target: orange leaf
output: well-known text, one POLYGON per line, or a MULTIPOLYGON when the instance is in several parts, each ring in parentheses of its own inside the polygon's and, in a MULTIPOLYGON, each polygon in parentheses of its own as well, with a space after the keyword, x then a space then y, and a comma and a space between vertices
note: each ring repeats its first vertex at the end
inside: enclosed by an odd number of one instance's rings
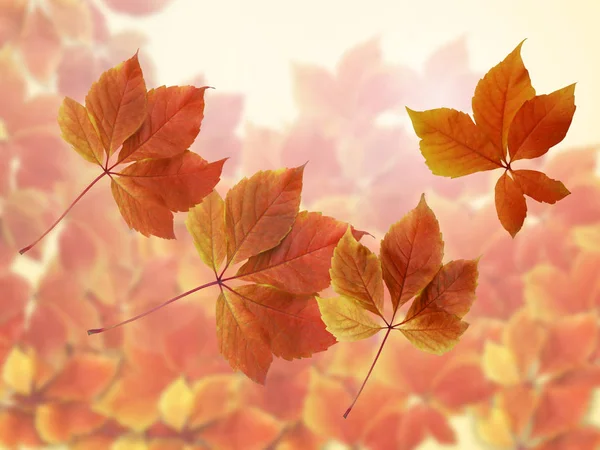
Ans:
POLYGON ((407 410, 402 419, 399 425, 398 432, 398 440, 399 448, 410 450, 417 448, 422 441, 429 435, 433 436, 440 444, 452 444, 456 442, 455 432, 448 422, 446 417, 437 410, 425 404, 420 404, 407 410))
POLYGON ((168 239, 175 238, 172 212, 187 211, 211 192, 219 180, 225 159, 210 164, 198 155, 187 150, 199 132, 204 110, 204 88, 189 86, 161 87, 147 92, 137 54, 130 59, 103 73, 90 89, 86 98, 86 108, 70 98, 65 99, 59 112, 59 122, 63 137, 83 158, 100 166, 103 172, 93 180, 49 229, 30 245, 20 250, 21 255, 31 249, 53 229, 80 199, 99 181, 107 175, 112 179, 111 190, 126 223, 146 236, 153 235, 168 239), (122 150, 116 162, 109 166, 110 157, 123 144, 122 150), (136 162, 119 172, 113 170, 118 164, 136 162))
POLYGON ((362 308, 383 317, 383 302, 384 296, 381 265, 376 255, 354 238, 349 227, 343 236, 335 247, 330 272, 332 287, 339 295, 354 298, 362 308))
POLYGON ((508 139, 508 145, 511 161, 536 158, 545 154, 549 149, 563 140, 570 126, 575 110, 574 97, 575 83, 546 95, 539 95, 525 102, 515 116, 510 128, 508 139))
MULTIPOLYGON (((240 268, 237 274, 242 280, 260 283, 267 283, 286 291, 301 294, 307 294, 324 290, 330 283, 330 276, 331 258, 335 248, 348 225, 316 212, 303 211, 298 214, 290 232, 281 242, 279 246, 251 258, 240 268)), ((360 234, 355 231, 355 236, 359 238, 360 234)))
POLYGON ((137 53, 132 58, 103 73, 98 81, 93 84, 86 98, 86 107, 97 130, 108 157, 110 157, 123 142, 138 130, 146 118, 146 88, 137 53))
POLYGON ((160 199, 162 204, 171 211, 178 212, 187 212, 189 208, 201 202, 203 198, 210 194, 219 180, 225 159, 211 163, 209 163, 193 152, 186 151, 171 158, 146 159, 127 166, 123 171, 119 173, 120 177, 118 183, 127 186, 134 182, 145 191, 154 194, 160 199))
POLYGON ((173 215, 171 211, 186 211, 198 203, 211 192, 220 179, 221 170, 225 160, 209 163, 195 153, 186 151, 172 158, 150 159, 142 160, 126 167, 112 182, 113 195, 125 220, 130 227, 136 229, 146 236, 153 235, 165 238, 173 238, 173 215))
POLYGON ((227 262, 234 264, 272 248, 279 244, 284 237, 289 233, 298 212, 304 166, 298 168, 263 171, 259 172, 249 179, 245 178, 233 187, 227 194, 225 200, 226 216, 227 262))
POLYGON ((34 77, 42 81, 47 81, 53 73, 55 73, 63 53, 63 49, 60 38, 55 26, 41 8, 35 8, 28 15, 23 23, 23 27, 19 41, 19 45, 26 64, 34 77))
POLYGON ((310 356, 314 353, 325 350, 336 341, 326 330, 314 298, 309 296, 300 296, 288 293, 267 285, 247 285, 232 289, 224 289, 217 302, 217 325, 220 350, 234 368, 239 368, 251 378, 263 384, 272 358, 270 353, 288 360, 310 356))
POLYGON ((147 92, 147 117, 139 129, 124 142, 118 158, 119 162, 126 163, 147 158, 164 158, 174 156, 188 149, 198 135, 204 114, 204 94, 207 87, 199 88, 192 86, 174 86, 168 87, 162 86, 147 92))
POLYGON ((41 437, 48 443, 62 443, 67 442, 76 437, 87 434, 101 426, 107 419, 101 415, 92 411, 88 405, 80 403, 50 403, 39 406, 36 411, 35 419, 36 427, 39 432, 41 437))
POLYGON ((495 187, 495 201, 498 217, 502 225, 511 235, 514 238, 523 225, 527 212, 527 208, 525 198, 521 189, 517 183, 505 172, 499 179, 495 187))
POLYGON ((576 368, 585 363, 592 354, 597 345, 598 334, 597 315, 593 312, 564 317, 552 324, 548 336, 541 354, 539 372, 543 374, 557 375, 576 368))
POLYGON ((515 170, 511 172, 516 182, 520 187, 524 194, 538 201, 553 204, 569 195, 570 191, 566 188, 562 182, 550 178, 541 172, 530 170, 515 170))
POLYGON ((517 174, 511 164, 518 159, 535 158, 543 155, 552 147, 563 140, 569 128, 575 111, 574 96, 574 84, 547 95, 535 95, 528 72, 523 63, 520 53, 522 41, 504 60, 490 70, 479 82, 476 88, 472 103, 475 122, 465 113, 453 109, 441 108, 418 112, 407 109, 415 132, 420 139, 420 149, 432 174, 453 178, 497 168, 504 168, 514 173, 514 180, 503 174, 496 185, 495 192, 496 207, 501 224, 514 237, 523 225, 527 211, 524 193, 541 202, 555 203, 570 193, 561 182, 549 178, 540 172, 526 171, 517 174), (510 157, 507 161, 507 149, 510 157))
POLYGON ((587 411, 592 389, 584 386, 554 386, 551 382, 544 387, 544 391, 541 394, 537 408, 532 421, 531 434, 532 439, 553 437, 572 428, 581 422, 587 411))
POLYGON ((427 286, 441 266, 443 254, 443 243, 438 221, 422 195, 418 206, 407 214, 399 221, 391 226, 381 243, 380 254, 383 278, 391 295, 394 312, 416 294, 427 286))
POLYGON ((244 299, 233 292, 226 289, 221 292, 217 300, 216 309, 217 335, 219 350, 234 370, 240 370, 253 380, 262 384, 265 383, 266 375, 273 359, 269 347, 268 337, 259 320, 247 307, 244 299))
POLYGON ((441 309, 434 306, 429 306, 418 315, 397 327, 413 345, 424 351, 436 354, 442 354, 453 348, 458 342, 460 336, 465 332, 468 327, 467 323, 460 320, 460 318, 441 309))
POLYGON ((420 149, 432 174, 454 178, 459 177, 477 172, 496 169, 502 167, 502 153, 500 149, 495 147, 467 114, 453 109, 442 108, 418 112, 406 108, 411 119, 416 135, 421 138, 420 149))
POLYGON ((477 268, 478 260, 459 260, 449 262, 442 267, 420 295, 415 298, 406 316, 405 322, 413 319, 430 306, 435 306, 461 318, 468 312, 475 298, 475 291, 477 284, 478 272, 477 268))
POLYGON ((283 428, 283 423, 278 420, 269 414, 255 407, 247 406, 238 410, 224 419, 209 425, 200 433, 200 438, 211 446, 211 448, 217 448, 225 450, 233 450, 243 448, 249 450, 259 450, 271 447, 271 443, 277 438, 283 428))
POLYGON ((504 159, 506 155, 507 141, 509 129, 515 115, 524 102, 535 96, 535 90, 532 86, 529 74, 523 63, 520 53, 523 40, 503 61, 491 69, 479 82, 476 88, 472 103, 473 107, 473 115, 478 128, 482 130, 496 147, 501 150, 504 159))
POLYGON ((68 362, 61 372, 54 378, 50 382, 44 390, 45 395, 49 398, 65 401, 90 401, 106 390, 116 373, 117 369, 117 360, 100 355, 88 354, 81 354, 73 357, 68 362))

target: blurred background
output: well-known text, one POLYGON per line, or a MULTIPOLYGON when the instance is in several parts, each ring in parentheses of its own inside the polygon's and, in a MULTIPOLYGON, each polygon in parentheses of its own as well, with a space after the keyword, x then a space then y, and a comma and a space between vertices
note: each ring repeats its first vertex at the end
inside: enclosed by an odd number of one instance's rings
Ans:
POLYGON ((599 3, 586 0, 393 1, 157 0, 0 0, 0 446, 5 449, 150 450, 245 449, 481 449, 592 450, 600 447, 598 308, 600 303, 600 191, 598 106, 600 102, 599 3), (147 85, 210 85, 202 129, 192 149, 211 162, 229 156, 218 190, 222 195, 243 177, 261 170, 306 165, 301 208, 332 215, 376 236, 362 239, 375 252, 386 230, 417 204, 422 192, 441 223, 447 260, 482 256, 476 302, 465 319, 472 324, 454 350, 441 357, 417 352, 401 335, 389 340, 365 389, 348 419, 341 418, 367 373, 382 336, 355 343, 340 343, 308 360, 274 361, 263 388, 232 370, 217 350, 214 314, 216 290, 206 289, 125 327, 88 338, 86 329, 113 324, 213 278, 197 255, 181 214, 176 216, 176 241, 148 239, 127 229, 105 183, 93 188, 46 240, 22 257, 17 251, 38 237, 97 174, 97 169, 80 158, 62 141, 55 117, 64 95, 82 102, 90 86, 103 72, 138 51, 147 85), (567 138, 541 159, 519 166, 538 169, 563 182, 573 194, 553 206, 528 200, 528 219, 515 240, 498 223, 491 194, 499 172, 483 173, 452 180, 434 176, 428 171, 404 108, 420 110, 445 106, 469 112, 476 82, 527 37, 521 54, 538 94, 546 94, 575 82, 577 110, 567 138))

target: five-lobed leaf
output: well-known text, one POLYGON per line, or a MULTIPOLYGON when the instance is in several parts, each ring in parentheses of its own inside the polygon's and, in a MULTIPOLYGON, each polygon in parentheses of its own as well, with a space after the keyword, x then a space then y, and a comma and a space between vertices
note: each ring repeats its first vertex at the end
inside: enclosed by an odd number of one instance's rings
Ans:
MULTIPOLYGON (((331 255, 349 225, 316 212, 298 211, 304 165, 296 168, 259 172, 249 179, 244 179, 231 189, 224 200, 214 191, 188 212, 186 224, 203 262, 214 270, 220 287, 221 293, 217 301, 217 333, 220 351, 234 369, 239 369, 256 382, 264 383, 273 355, 285 359, 302 358, 325 350, 337 340, 327 331, 314 295, 330 285, 331 255), (227 266, 248 258, 233 277, 223 278, 227 266), (225 282, 235 279, 257 283, 230 288, 225 282), (221 274, 216 274, 220 264, 227 256, 227 263, 221 274)), ((366 233, 352 229, 352 235, 359 239, 366 233)))
POLYGON ((387 329, 370 369, 354 401, 343 416, 348 416, 368 380, 392 330, 398 330, 417 348, 433 354, 442 354, 452 349, 469 326, 461 319, 469 310, 475 298, 478 274, 478 260, 471 261, 465 260, 451 261, 442 267, 443 243, 437 219, 422 195, 419 204, 399 221, 392 225, 381 242, 379 258, 356 240, 348 229, 338 243, 333 254, 331 266, 332 286, 340 296, 333 298, 317 298, 323 321, 329 331, 340 341, 354 341, 369 338, 383 329, 387 329), (380 290, 382 279, 390 292, 393 312, 389 321, 383 317, 380 290), (399 307, 416 296, 403 321, 393 323, 399 307), (386 323, 384 327, 374 319, 378 317, 386 323))
POLYGON ((58 121, 64 138, 83 158, 100 166, 104 173, 110 177, 113 196, 126 223, 144 235, 173 239, 173 212, 187 211, 211 192, 220 179, 224 160, 210 163, 188 149, 198 135, 203 117, 205 87, 184 86, 160 87, 147 92, 137 55, 105 72, 89 91, 85 107, 67 97, 60 108, 58 121), (109 158, 121 146, 116 163, 109 167, 109 158), (118 165, 134 162, 120 171, 112 170, 118 165))
POLYGON ((432 174, 454 178, 481 171, 503 168, 512 173, 514 180, 504 173, 496 183, 495 193, 497 214, 502 226, 514 237, 522 227, 526 214, 525 194, 539 201, 554 203, 570 193, 563 184, 544 175, 520 174, 511 166, 514 161, 540 157, 565 138, 575 112, 573 84, 546 95, 536 95, 527 70, 523 63, 520 53, 523 41, 504 60, 490 70, 477 84, 472 102, 475 123, 466 113, 446 108, 435 109, 419 112, 407 109, 415 131, 420 140, 420 149, 432 174))
POLYGON ((400 330, 416 346, 432 353, 441 353, 453 347, 468 326, 461 319, 469 310, 474 300, 478 274, 477 266, 478 260, 462 260, 452 261, 442 266, 443 242, 437 219, 422 197, 419 204, 399 221, 391 226, 381 243, 379 259, 363 245, 356 241, 349 231, 340 240, 333 254, 331 266, 332 284, 339 297, 326 299, 318 298, 319 307, 327 329, 340 340, 355 340, 367 338, 384 328, 400 330), (393 308, 392 318, 387 327, 379 325, 369 314, 375 314, 386 320, 381 313, 384 309, 371 299, 383 279, 389 289, 393 308), (404 319, 393 325, 394 318, 399 307, 416 296, 404 319))

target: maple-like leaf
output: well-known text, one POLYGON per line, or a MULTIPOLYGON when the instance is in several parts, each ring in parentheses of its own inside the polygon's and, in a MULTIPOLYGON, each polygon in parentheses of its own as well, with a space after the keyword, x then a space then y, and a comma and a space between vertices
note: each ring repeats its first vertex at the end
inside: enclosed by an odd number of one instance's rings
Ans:
MULTIPOLYGON (((398 330, 417 348, 435 354, 442 354, 452 349, 469 325, 461 319, 469 310, 474 300, 478 274, 478 260, 456 260, 442 265, 443 243, 438 222, 433 212, 427 205, 423 195, 417 207, 396 223, 392 225, 382 241, 379 258, 356 240, 348 229, 335 248, 331 265, 332 287, 340 297, 317 299, 322 316, 328 330, 339 340, 353 341, 370 337, 386 327, 386 333, 367 378, 371 372, 391 331, 398 330), (390 292, 392 307, 392 317, 388 322, 383 315, 383 281, 390 292), (399 307, 415 297, 404 319, 393 323, 399 307)), ((347 417, 354 402, 343 416, 347 417)))
POLYGON ((204 113, 204 94, 207 87, 181 86, 161 87, 147 91, 137 53, 132 58, 103 73, 86 94, 85 107, 67 96, 60 107, 58 120, 64 140, 86 160, 100 166, 102 172, 76 199, 54 224, 35 242, 20 251, 25 253, 47 234, 91 187, 106 176, 110 177, 112 194, 126 223, 146 236, 152 235, 173 240, 173 212, 187 211, 209 194, 218 182, 225 159, 210 163, 188 149, 198 135, 204 113), (114 164, 109 165, 112 156, 121 148, 114 164), (114 170, 117 165, 131 163, 120 171, 114 170))
MULTIPOLYGON (((314 353, 324 351, 337 341, 325 328, 315 297, 316 293, 327 288, 331 281, 329 271, 334 250, 347 228, 347 224, 315 212, 299 211, 304 165, 295 168, 261 171, 248 178, 243 179, 229 190, 224 199, 214 190, 188 212, 186 225, 202 261, 214 272, 216 280, 194 288, 126 321, 108 328, 89 330, 88 334, 95 334, 135 320, 192 293, 211 286, 219 286, 220 292, 216 303, 217 347, 233 369, 239 369, 254 381, 264 384, 274 356, 289 360, 309 357, 314 353), (233 276, 225 276, 227 268, 246 261, 233 276), (256 283, 239 286, 229 284, 233 279, 256 283)), ((353 238, 359 239, 366 233, 352 229, 353 238)))
POLYGON ((477 84, 472 102, 474 122, 467 113, 447 108, 432 109, 420 112, 406 108, 420 142, 420 150, 433 174, 453 178, 498 168, 506 170, 496 184, 495 200, 498 217, 503 227, 514 237, 522 227, 527 214, 525 195, 539 202, 555 203, 571 193, 560 181, 551 179, 541 172, 530 170, 514 170, 512 165, 515 160, 538 158, 547 153, 549 149, 563 140, 570 126, 575 112, 574 95, 575 83, 546 95, 537 95, 521 57, 522 41, 504 60, 490 70, 477 84))

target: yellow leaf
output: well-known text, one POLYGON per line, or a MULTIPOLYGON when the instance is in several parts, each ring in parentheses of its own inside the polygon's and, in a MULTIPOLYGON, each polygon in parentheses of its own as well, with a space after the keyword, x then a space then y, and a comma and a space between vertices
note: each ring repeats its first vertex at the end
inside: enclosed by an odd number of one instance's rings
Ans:
POLYGON ((163 391, 159 400, 159 411, 162 419, 165 423, 178 431, 182 430, 188 419, 194 403, 194 395, 191 389, 187 384, 183 377, 180 377, 172 383, 163 391))
POLYGON ((326 325, 328 331, 334 335, 340 341, 354 341, 367 338, 377 333, 382 327, 375 322, 363 307, 351 299, 343 296, 332 298, 322 298, 316 297, 321 314, 321 318, 326 325))
POLYGON ((16 392, 23 395, 27 395, 31 394, 35 375, 35 363, 33 355, 31 352, 26 353, 19 348, 14 346, 6 359, 3 369, 2 376, 5 383, 16 392))
POLYGON ((479 418, 477 425, 478 432, 482 439, 487 443, 498 447, 512 449, 515 443, 511 430, 509 418, 507 416, 500 408, 494 407, 486 418, 479 418))
POLYGON ((499 384, 507 386, 513 385, 520 382, 519 372, 516 359, 510 349, 504 346, 488 341, 486 344, 482 361, 484 372, 489 379, 499 384))

